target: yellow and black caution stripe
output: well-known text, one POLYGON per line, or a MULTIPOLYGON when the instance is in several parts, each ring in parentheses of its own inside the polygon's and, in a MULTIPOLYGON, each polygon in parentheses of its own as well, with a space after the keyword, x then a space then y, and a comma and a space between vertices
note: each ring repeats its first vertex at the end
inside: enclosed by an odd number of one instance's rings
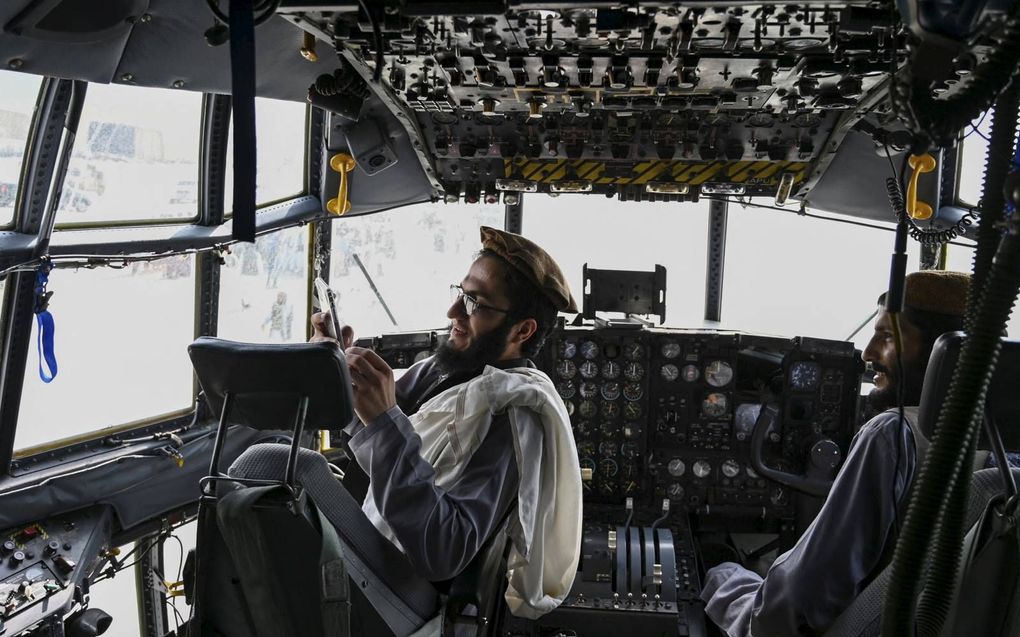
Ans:
POLYGON ((637 162, 607 162, 587 160, 547 160, 539 161, 506 159, 504 163, 505 177, 548 184, 563 180, 588 180, 597 185, 640 185, 652 182, 668 182, 697 186, 707 182, 721 182, 763 187, 778 187, 783 174, 794 173, 794 185, 806 179, 808 162, 784 161, 724 161, 694 162, 671 160, 652 160, 637 162))

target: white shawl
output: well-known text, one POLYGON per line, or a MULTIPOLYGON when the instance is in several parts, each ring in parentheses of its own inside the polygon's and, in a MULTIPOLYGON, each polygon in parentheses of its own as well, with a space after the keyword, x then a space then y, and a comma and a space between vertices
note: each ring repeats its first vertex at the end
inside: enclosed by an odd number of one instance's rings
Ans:
MULTIPOLYGON (((576 448, 565 407, 549 377, 538 369, 527 368, 499 369, 487 366, 478 377, 444 391, 428 401, 409 420, 422 441, 421 456, 435 468, 437 486, 445 488, 455 484, 464 468, 487 434, 494 414, 505 413, 510 407, 530 409, 541 417, 541 432, 516 422, 515 411, 509 410, 519 476, 517 518, 511 523, 510 534, 513 543, 508 562, 506 601, 512 613, 520 617, 536 618, 556 608, 568 594, 575 576, 580 554, 582 514, 582 488, 576 448)), ((396 543, 395 537, 377 510, 370 491, 363 509, 379 530, 396 543)))

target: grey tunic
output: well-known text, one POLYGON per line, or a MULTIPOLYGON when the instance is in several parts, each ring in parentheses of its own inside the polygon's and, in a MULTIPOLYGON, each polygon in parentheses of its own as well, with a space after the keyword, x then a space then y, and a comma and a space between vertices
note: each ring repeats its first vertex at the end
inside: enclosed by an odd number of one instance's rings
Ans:
POLYGON ((779 557, 764 578, 733 563, 723 563, 709 570, 701 597, 706 603, 706 613, 731 637, 757 636, 761 637, 821 634, 851 603, 882 567, 893 548, 909 488, 915 474, 916 453, 913 433, 907 423, 900 424, 898 411, 890 410, 877 415, 862 427, 853 440, 850 451, 819 514, 793 548, 779 557))
MULTIPOLYGON (((435 470, 420 456, 421 440, 414 431, 406 414, 415 412, 429 398, 476 375, 442 376, 431 358, 413 365, 397 383, 397 406, 382 414, 368 427, 357 421, 345 430, 352 435, 349 445, 359 466, 366 472, 376 505, 418 573, 431 581, 449 580, 465 568, 505 516, 516 495, 519 479, 512 431, 505 415, 495 417, 490 432, 472 457, 456 485, 446 490, 435 486, 435 470)), ((505 361, 500 367, 534 366, 528 360, 505 361)))

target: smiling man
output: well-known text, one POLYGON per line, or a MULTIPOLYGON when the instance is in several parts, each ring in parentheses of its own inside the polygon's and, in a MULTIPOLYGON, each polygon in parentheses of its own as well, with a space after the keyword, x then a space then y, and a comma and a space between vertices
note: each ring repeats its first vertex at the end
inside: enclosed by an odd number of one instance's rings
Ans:
MULTIPOLYGON (((482 249, 461 282, 451 286, 450 336, 434 356, 415 364, 396 382, 388 365, 374 351, 352 346, 353 332, 343 334, 358 420, 347 428, 350 448, 370 482, 363 510, 376 527, 404 552, 419 574, 435 582, 447 581, 463 570, 508 516, 511 547, 506 598, 513 614, 534 618, 555 608, 568 593, 577 568, 581 533, 581 482, 576 450, 566 409, 549 378, 531 363, 555 325, 557 311, 578 311, 560 268, 543 249, 521 236, 482 226, 482 249)), ((315 340, 324 339, 325 314, 314 315, 315 340)))
MULTIPOLYGON (((734 563, 723 563, 707 571, 702 595, 708 615, 731 637, 755 635, 821 635, 890 559, 907 503, 907 495, 919 465, 918 449, 927 443, 915 437, 914 425, 928 360, 934 344, 941 334, 962 329, 970 275, 955 272, 923 271, 906 276, 904 306, 899 320, 902 338, 901 360, 897 361, 892 318, 883 308, 879 312, 872 337, 862 357, 877 372, 868 403, 877 414, 860 429, 818 515, 792 549, 778 557, 764 578, 734 563), (904 420, 900 420, 898 393, 901 368, 904 420)), ((884 294, 878 304, 884 305, 884 294)))

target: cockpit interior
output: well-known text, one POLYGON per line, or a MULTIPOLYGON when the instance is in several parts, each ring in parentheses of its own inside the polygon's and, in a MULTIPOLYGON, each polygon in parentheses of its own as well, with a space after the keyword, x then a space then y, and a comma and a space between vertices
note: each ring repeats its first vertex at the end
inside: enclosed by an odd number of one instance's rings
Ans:
POLYGON ((882 558, 831 618, 796 635, 1020 635, 1020 538, 1014 453, 1020 452, 1020 321, 1011 314, 1020 284, 1020 82, 1020 4, 1003 0, 855 0, 826 2, 313 0, 6 0, 0 17, 0 636, 475 635, 521 637, 732 635, 706 613, 706 573, 719 563, 736 563, 761 578, 812 530, 836 480, 872 411, 867 396, 886 374, 865 357, 875 317, 902 311, 907 273, 942 270, 971 273, 962 332, 937 341, 918 383, 917 465, 882 558), (560 263, 579 310, 560 313, 533 364, 551 383, 569 421, 582 502, 576 572, 553 609, 531 618, 512 612, 505 599, 513 523, 501 523, 464 570, 439 583, 411 570, 398 545, 379 542, 360 509, 371 486, 348 447, 352 378, 341 350, 310 340, 313 314, 331 310, 396 375, 438 353, 450 339, 448 292, 476 257, 483 225, 532 238, 560 263), (367 598, 377 623, 350 620, 355 596, 367 598))

